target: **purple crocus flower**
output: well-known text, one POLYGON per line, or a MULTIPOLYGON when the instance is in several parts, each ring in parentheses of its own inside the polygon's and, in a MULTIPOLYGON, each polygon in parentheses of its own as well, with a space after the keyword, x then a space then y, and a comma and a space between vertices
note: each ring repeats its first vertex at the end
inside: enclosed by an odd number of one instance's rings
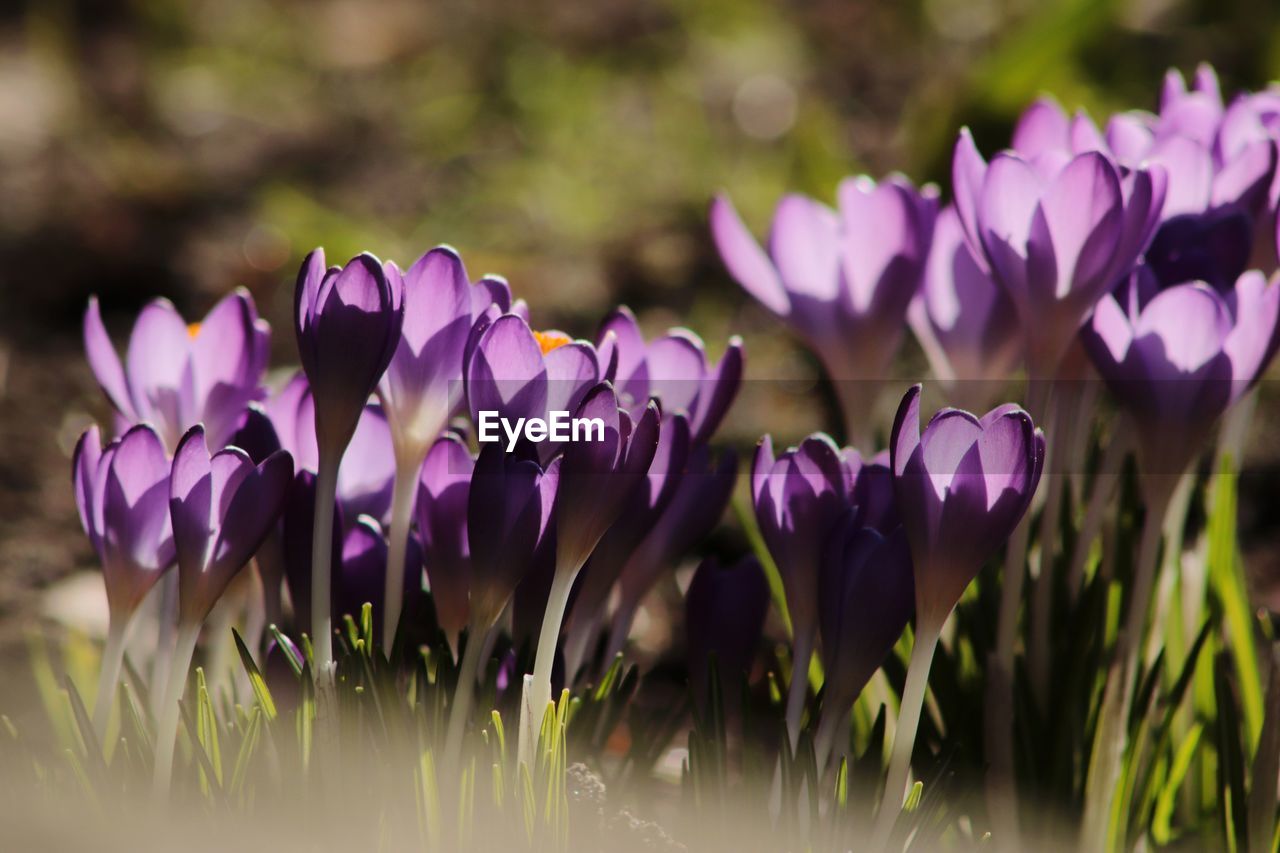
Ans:
POLYGON ((1013 152, 1002 152, 986 164, 966 128, 960 135, 953 161, 956 210, 970 247, 1012 299, 1023 327, 1029 371, 1033 379, 1053 379, 1071 342, 1099 299, 1130 272, 1157 226, 1165 192, 1165 171, 1156 167, 1122 173, 1106 155, 1092 150, 1071 157, 1056 151, 1029 160, 1013 152))
MULTIPOLYGON (((348 615, 359 621, 364 604, 370 603, 375 626, 381 619, 385 605, 386 576, 389 563, 389 547, 382 528, 376 520, 362 514, 343 534, 340 562, 333 587, 333 615, 335 620, 348 615)), ((404 568, 398 575, 401 586, 401 600, 406 613, 420 616, 425 599, 422 568, 423 563, 422 550, 416 538, 411 536, 407 543, 404 568)))
POLYGON ((280 515, 293 473, 291 456, 285 451, 278 451, 256 466, 245 452, 232 446, 210 455, 203 428, 196 425, 183 437, 175 453, 170 481, 169 502, 179 575, 179 624, 201 624, 228 585, 258 549, 280 515))
POLYGON ((899 509, 906 532, 915 569, 915 595, 918 622, 939 628, 971 580, 1004 542, 1025 513, 1040 478, 1045 448, 1044 438, 1025 411, 1013 404, 997 407, 981 418, 959 409, 941 409, 921 433, 919 412, 921 387, 916 384, 905 395, 895 420, 890 449, 899 509))
POLYGON ((435 443, 427 455, 420 475, 415 512, 427 576, 440 628, 454 640, 470 620, 471 555, 467 520, 472 476, 476 463, 464 443, 452 434, 446 434, 435 443))
POLYGON ((675 328, 649 342, 645 341, 634 315, 626 306, 619 306, 604 320, 597 337, 597 346, 604 362, 610 361, 609 347, 616 351, 616 388, 620 400, 634 418, 639 418, 649 399, 657 399, 666 418, 681 412, 688 418, 694 444, 708 441, 719 426, 738 392, 744 369, 742 339, 732 336, 719 364, 710 365, 702 340, 688 329, 675 328))
POLYGON ((850 504, 857 509, 860 526, 870 527, 886 536, 900 526, 901 522, 898 511, 894 480, 888 451, 882 451, 869 459, 864 459, 855 448, 845 448, 840 455, 845 473, 850 504))
MULTIPOLYGON (((534 332, 520 315, 508 312, 487 323, 482 317, 473 333, 465 368, 466 395, 472 420, 477 424, 482 442, 487 439, 484 412, 496 412, 498 417, 514 424, 522 418, 546 418, 551 411, 574 411, 579 407, 590 389, 608 375, 607 366, 601 364, 595 348, 589 342, 573 340, 557 331, 534 332)), ((558 442, 546 441, 538 445, 539 456, 545 463, 560 450, 558 442)), ((497 439, 505 444, 506 438, 494 422, 491 428, 497 439)))
POLYGON ((269 357, 270 328, 258 315, 248 292, 240 288, 216 304, 200 323, 188 325, 169 300, 157 299, 142 309, 133 327, 124 364, 119 359, 102 322, 97 298, 91 298, 84 318, 83 331, 87 358, 99 384, 125 424, 151 423, 170 451, 190 426, 203 422, 212 445, 224 447, 244 406, 262 397, 261 382, 269 357))
MULTIPOLYGON (((685 622, 688 670, 696 707, 705 716, 710 692, 710 659, 714 656, 720 696, 737 697, 741 682, 748 676, 759 646, 769 602, 768 584, 759 562, 753 557, 747 557, 729 566, 724 566, 714 557, 707 557, 696 569, 685 596, 685 622)), ((737 707, 731 700, 728 707, 737 707)))
POLYGON ((900 342, 904 316, 919 287, 932 236, 937 200, 932 187, 920 192, 905 179, 896 175, 878 184, 866 176, 843 180, 838 189, 838 212, 804 195, 786 195, 775 212, 767 253, 757 243, 725 196, 716 197, 710 212, 712 233, 723 262, 740 285, 783 321, 817 354, 840 396, 846 428, 864 441, 869 407, 876 395, 866 385, 882 380, 900 342))
POLYGON ((1082 335, 1088 354, 1143 437, 1136 444, 1141 469, 1147 478, 1176 479, 1209 434, 1218 417, 1247 391, 1265 368, 1280 343, 1276 328, 1280 315, 1280 287, 1256 271, 1246 272, 1225 294, 1202 283, 1183 284, 1160 291, 1146 271, 1139 271, 1125 290, 1103 299, 1082 335))
POLYGON ((910 619, 914 603, 913 578, 910 550, 904 529, 899 526, 887 535, 864 523, 860 512, 851 510, 830 540, 819 584, 820 604, 819 609, 825 678, 821 719, 815 741, 819 769, 823 768, 848 712, 868 681, 892 650, 910 619))
POLYGON ((848 506, 849 473, 834 442, 826 435, 817 432, 775 458, 771 438, 767 434, 759 444, 752 468, 752 494, 756 517, 765 542, 779 569, 792 624, 793 646, 793 665, 786 717, 793 746, 798 736, 807 682, 807 673, 817 630, 818 586, 826 545, 848 506))
POLYGON ((974 402, 986 404, 995 385, 1008 380, 1022 358, 1022 334, 1012 300, 973 257, 954 208, 949 205, 939 213, 922 288, 908 311, 908 321, 929 362, 933 375, 946 387, 949 397, 958 405, 974 402))

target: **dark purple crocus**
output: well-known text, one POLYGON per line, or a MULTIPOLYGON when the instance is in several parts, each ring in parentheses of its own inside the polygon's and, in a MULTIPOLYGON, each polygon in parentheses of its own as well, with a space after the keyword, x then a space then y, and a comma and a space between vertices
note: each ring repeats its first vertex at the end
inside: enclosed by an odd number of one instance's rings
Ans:
POLYGON ((948 397, 957 405, 988 404, 996 385, 1006 382, 1022 358, 1022 335, 1014 305, 1007 294, 973 256, 954 208, 949 205, 939 213, 922 289, 908 311, 908 321, 927 358, 933 374, 947 389, 948 397))
POLYGON ((1280 287, 1256 271, 1247 272, 1225 293, 1198 282, 1159 290, 1150 276, 1141 270, 1124 290, 1103 299, 1082 336, 1092 360, 1138 431, 1137 452, 1143 477, 1154 483, 1176 480, 1208 437, 1218 418, 1253 385, 1273 356, 1278 345, 1277 324, 1280 319, 1280 287))
MULTIPOLYGON (((435 443, 427 455, 420 474, 415 512, 427 577, 440 627, 454 642, 470 620, 471 554, 467 522, 471 483, 475 462, 465 444, 455 436, 447 433, 435 443)), ((493 507, 485 511, 497 511, 493 507)))
POLYGON ((921 432, 919 411, 921 386, 912 386, 898 409, 889 449, 900 513, 906 532, 915 569, 917 622, 939 629, 969 583, 1009 536, 1026 510, 1039 482, 1045 450, 1044 438, 1025 411, 1012 403, 997 407, 980 418, 959 409, 941 409, 921 432))
POLYGON ((639 418, 649 399, 657 399, 666 418, 682 412, 688 420, 693 444, 704 443, 714 434, 738 393, 744 369, 742 340, 736 336, 730 339, 721 360, 713 366, 708 360, 703 341, 688 329, 676 328, 646 343, 633 313, 625 306, 619 306, 604 320, 597 337, 597 346, 603 361, 610 361, 609 348, 616 351, 616 388, 620 401, 634 418, 639 418))
POLYGON ((606 381, 589 390, 573 417, 603 427, 598 433, 589 431, 567 445, 562 458, 556 504, 556 563, 536 652, 534 672, 526 681, 521 713, 520 762, 532 767, 532 753, 551 690, 551 670, 567 602, 574 580, 607 530, 618 518, 634 492, 645 480, 659 444, 661 414, 656 403, 650 402, 634 425, 629 414, 621 408, 613 387, 606 381))
POLYGON ((312 592, 312 638, 320 681, 328 683, 333 675, 332 634, 328 606, 331 584, 328 542, 340 463, 368 401, 400 343, 404 314, 403 283, 399 276, 388 277, 380 261, 368 253, 355 257, 344 267, 325 270, 323 249, 316 249, 304 260, 296 282, 294 319, 299 354, 314 400, 318 454, 312 592))
POLYGON ((170 452, 189 427, 203 422, 212 446, 224 447, 244 406, 262 397, 261 381, 267 365, 270 346, 270 327, 258 316, 252 299, 246 290, 238 289, 213 307, 202 322, 189 325, 167 299, 157 299, 142 309, 133 327, 123 366, 103 325, 97 298, 90 299, 82 328, 88 361, 99 384, 124 424, 151 423, 170 452))
POLYGON ((997 153, 988 166, 967 130, 962 131, 954 153, 953 172, 956 210, 970 248, 1011 298, 1022 324, 1029 372, 1033 379, 1052 379, 1078 330, 1088 318, 1098 300, 1130 272, 1158 225, 1166 186, 1165 170, 1155 167, 1122 172, 1105 154, 1093 150, 1071 156, 1055 151, 1029 160, 1012 151, 997 153))
POLYGON ((769 601, 768 583, 758 560, 749 556, 725 567, 714 557, 707 557, 696 569, 685 596, 686 649, 690 682, 696 706, 701 714, 706 715, 710 689, 710 660, 714 657, 720 695, 727 698, 726 709, 735 707, 741 684, 749 674, 760 643, 769 601))
MULTIPOLYGON (((388 544, 382 528, 375 519, 363 514, 343 533, 341 559, 333 587, 334 598, 333 615, 335 620, 348 615, 358 622, 365 604, 371 605, 374 624, 379 624, 385 605, 386 578, 390 558, 388 544)), ((401 588, 401 602, 405 612, 417 616, 422 616, 421 606, 425 598, 422 567, 423 561, 421 546, 412 535, 407 542, 405 564, 397 575, 401 588)))
POLYGON ((825 678, 821 717, 814 744, 820 771, 825 765, 854 701, 896 644, 910 618, 914 605, 913 576, 910 551, 904 529, 899 526, 887 535, 866 524, 859 511, 851 510, 829 541, 819 585, 819 610, 825 678))
MULTIPOLYGON (((506 446, 507 439, 497 421, 499 417, 514 424, 521 419, 546 418, 553 411, 573 412, 580 406, 588 391, 607 376, 606 365, 601 364, 596 349, 588 341, 576 341, 557 331, 534 332, 522 316, 509 312, 489 321, 482 318, 473 334, 465 367, 465 384, 468 406, 481 442, 496 441, 506 446)), ((537 445, 538 455, 545 463, 560 450, 558 442, 546 441, 537 445)))
POLYGON ((187 432, 176 449, 169 484, 169 504, 179 575, 178 625, 171 666, 159 715, 156 745, 155 787, 167 790, 178 717, 178 710, 200 627, 229 584, 259 548, 280 515, 292 475, 292 459, 286 451, 278 451, 256 466, 242 450, 232 447, 210 454, 203 428, 197 425, 187 432))
MULTIPOLYGON (((390 262, 385 267, 389 278, 402 277, 404 292, 404 321, 398 345, 377 390, 388 421, 395 460, 395 481, 389 529, 391 567, 403 565, 419 482, 419 473, 426 455, 462 402, 463 357, 473 322, 476 298, 461 257, 449 246, 440 246, 426 253, 403 274, 390 262)), ((381 627, 384 647, 390 647, 400 618, 402 578, 395 569, 387 574, 386 604, 381 627)), ((511 301, 505 282, 489 279, 481 288, 477 305, 503 307, 511 301)))
POLYGON ((781 576, 792 625, 793 663, 786 716, 791 740, 797 741, 806 692, 808 667, 813 652, 818 619, 819 579, 827 543, 848 506, 849 470, 843 465, 839 448, 827 435, 817 432, 775 458, 771 437, 766 435, 759 444, 752 468, 752 495, 756 518, 765 542, 781 576))
POLYGON ((73 488, 80 519, 101 565, 108 606, 109 619, 94 715, 95 730, 104 734, 122 666, 125 634, 136 610, 158 580, 174 564, 175 552, 168 505, 170 465, 162 441, 150 426, 140 424, 103 448, 97 426, 90 427, 80 438, 73 457, 73 488))
POLYGON ((888 451, 882 451, 869 459, 864 459, 855 448, 845 448, 840 455, 847 477, 849 501, 857 510, 859 523, 887 535, 900 526, 901 522, 897 507, 895 485, 888 451))
POLYGON ((900 343, 905 311, 918 290, 931 241, 938 200, 932 187, 920 191, 898 175, 878 183, 862 175, 842 181, 838 190, 838 212, 813 199, 798 195, 785 196, 776 209, 766 253, 754 239, 725 195, 716 198, 710 212, 712 233, 723 262, 742 287, 787 324, 820 358, 840 397, 847 430, 864 444, 876 383, 882 379, 900 343))

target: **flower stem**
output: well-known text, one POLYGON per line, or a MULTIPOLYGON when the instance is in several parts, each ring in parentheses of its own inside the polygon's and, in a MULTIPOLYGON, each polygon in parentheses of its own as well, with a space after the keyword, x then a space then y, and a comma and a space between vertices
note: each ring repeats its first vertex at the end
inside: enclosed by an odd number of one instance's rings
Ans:
POLYGON ((1027 651, 1032 693, 1039 708, 1043 711, 1048 707, 1051 660, 1051 621, 1053 606, 1057 536, 1063 489, 1068 485, 1067 478, 1060 474, 1058 464, 1073 443, 1075 398, 1061 392, 1069 389, 1062 389, 1055 395, 1057 402, 1052 407, 1051 434, 1054 440, 1046 446, 1045 469, 1042 478, 1045 501, 1039 525, 1039 573, 1033 589, 1029 624, 1030 638, 1027 651))
POLYGON ((382 631, 382 650, 389 655, 394 642, 403 606, 405 563, 407 544, 418 483, 418 474, 422 466, 422 457, 416 457, 416 461, 398 463, 395 471, 389 540, 388 559, 385 577, 385 588, 382 631))
POLYGON ((108 627, 101 662, 100 676, 93 715, 93 727, 100 741, 104 739, 120 676, 124 654, 125 636, 133 614, 122 614, 112 611, 109 617, 108 627))
POLYGON ((929 673, 939 637, 940 626, 921 625, 916 635, 910 659, 906 683, 904 687, 883 798, 876 817, 872 845, 867 849, 882 850, 888 840, 904 801, 909 779, 910 762, 926 694, 929 673))
POLYGON ((793 657, 785 719, 792 750, 797 748, 801 723, 808 691, 808 674, 813 650, 815 629, 797 624, 793 647, 793 657))
POLYGON ((337 484, 337 473, 341 458, 325 458, 329 454, 321 453, 316 481, 315 507, 313 523, 311 608, 312 636, 317 680, 326 680, 332 675, 333 659, 331 586, 333 521, 337 484))
POLYGON ((1103 525, 1106 511, 1119 483, 1119 477, 1125 456, 1130 448, 1130 432, 1120 429, 1114 432, 1105 450, 1092 486, 1084 519, 1072 553, 1067 579, 1068 589, 1073 600, 1078 597, 1083 587, 1085 565, 1089 552, 1103 525))
POLYGON ((198 622, 179 625, 174 644, 174 648, 160 711, 157 732, 155 762, 153 780, 153 794, 158 798, 166 797, 169 791, 180 709, 179 704, 185 688, 188 674, 200 628, 198 622))
POLYGON ((573 581, 581 566, 569 571, 557 570, 552 583, 536 650, 534 672, 524 681, 524 694, 522 703, 518 753, 520 762, 532 771, 542 721, 547 705, 551 700, 551 679, 559 633, 573 581))
POLYGON ((485 659, 483 652, 487 644, 490 631, 474 623, 469 627, 465 649, 458 673, 458 679, 448 725, 444 768, 457 768, 466 724, 469 718, 476 685, 485 659))
POLYGON ((1085 807, 1080 850, 1104 850, 1109 833, 1112 805, 1120 775, 1127 735, 1126 726, 1135 688, 1134 678, 1142 645, 1142 635, 1151 601, 1166 512, 1172 495, 1172 483, 1163 478, 1145 489, 1146 508, 1130 600, 1122 632, 1117 637, 1115 658, 1104 693, 1085 790, 1085 807))

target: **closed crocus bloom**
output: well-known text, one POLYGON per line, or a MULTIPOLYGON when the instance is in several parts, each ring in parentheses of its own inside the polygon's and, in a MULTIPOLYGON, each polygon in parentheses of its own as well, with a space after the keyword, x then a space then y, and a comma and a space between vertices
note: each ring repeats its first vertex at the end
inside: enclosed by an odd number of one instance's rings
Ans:
POLYGON ((690 682, 697 708, 704 715, 708 713, 710 662, 713 655, 721 695, 730 698, 729 707, 737 707, 733 700, 738 694, 739 686, 749 673, 759 646, 769 602, 768 584, 759 562, 752 556, 725 567, 714 557, 708 557, 696 569, 685 596, 686 647, 690 682))
POLYGON ((843 408, 846 430, 865 442, 869 404, 874 402, 874 383, 881 380, 899 346, 904 315, 919 286, 932 237, 937 201, 932 187, 920 192, 899 175, 878 183, 864 176, 843 180, 838 190, 838 211, 801 195, 788 195, 777 206, 766 253, 755 240, 725 196, 718 197, 711 206, 711 230, 723 262, 740 285, 788 325, 817 354, 834 383, 843 408))
POLYGON ((1005 382, 1014 372, 1022 356, 1022 333, 1012 301, 974 257, 963 235, 963 230, 953 207, 948 206, 939 215, 922 288, 908 312, 908 321, 929 362, 933 375, 944 384, 952 401, 961 406, 975 402, 985 405, 996 385, 1005 382))
POLYGON ((1163 169, 1135 170, 1122 174, 1108 156, 1093 150, 1070 157, 1052 154, 1028 160, 1013 152, 1001 152, 987 165, 966 129, 957 143, 953 166, 957 213, 969 245, 1013 301, 1024 331, 1029 371, 1034 379, 1052 378, 1073 339, 1099 299, 1130 272, 1155 230, 1164 198, 1165 179, 1163 169))
POLYGON ((468 623, 471 558, 467 520, 471 482, 475 461, 463 442, 455 436, 447 434, 432 446, 426 457, 419 480, 415 512, 426 572, 440 628, 454 640, 468 623))
POLYGON ((865 685, 892 650, 910 619, 914 604, 912 563, 905 532, 900 526, 887 535, 864 523, 860 512, 850 510, 828 544, 819 584, 820 620, 825 680, 821 717, 815 744, 819 769, 823 768, 849 711, 865 685))
MULTIPOLYGON (((371 604, 375 626, 382 615, 389 551, 387 542, 380 524, 370 516, 362 515, 342 535, 341 559, 333 588, 333 615, 336 620, 348 615, 359 622, 364 604, 371 604)), ((425 596, 422 581, 422 554, 420 546, 414 537, 410 537, 406 551, 406 564, 399 576, 402 587, 402 598, 406 612, 420 614, 420 605, 425 596)))
POLYGON ((901 522, 897 507, 895 487, 889 451, 883 451, 866 460, 855 448, 845 448, 840 455, 847 476, 849 503, 858 510, 858 520, 860 524, 886 534, 900 526, 901 522))
POLYGON ((616 387, 619 399, 635 419, 650 399, 658 400, 666 417, 682 412, 689 421, 693 443, 707 442, 716 431, 736 396, 742 379, 744 360, 741 338, 730 338, 722 359, 715 366, 709 362, 702 339, 688 329, 676 328, 646 343, 632 312, 625 305, 613 311, 602 324, 596 341, 604 361, 610 361, 605 349, 612 347, 616 352, 616 387))
MULTIPOLYGON (((508 312, 487 323, 482 319, 474 334, 466 364, 466 394, 470 413, 485 440, 485 411, 514 424, 521 418, 547 418, 549 412, 576 410, 587 394, 605 375, 595 349, 589 342, 573 340, 559 331, 534 332, 523 317, 508 312)), ((540 458, 546 462, 560 449, 558 442, 544 441, 537 446, 540 458)), ((500 439, 505 440, 495 419, 490 428, 500 439)))
POLYGON ((959 409, 941 409, 921 432, 919 406, 921 387, 916 384, 905 395, 894 423, 890 449, 899 509, 911 549, 916 579, 916 607, 919 621, 939 628, 971 580, 1006 540, 1027 509, 1041 475, 1045 446, 1044 438, 1025 411, 1012 403, 997 407, 980 418, 959 409))
POLYGON ((793 631, 793 666, 786 718, 793 745, 797 740, 806 691, 808 669, 817 629, 818 581, 827 542, 847 507, 849 479, 836 444, 825 434, 815 434, 775 458, 771 438, 766 435, 759 444, 752 468, 752 495, 756 518, 765 542, 781 574, 793 631))
POLYGON ((157 299, 143 308, 134 324, 123 366, 104 328, 97 299, 91 298, 84 318, 83 331, 87 358, 98 382, 122 420, 128 424, 151 423, 168 449, 172 450, 186 430, 197 423, 204 423, 211 445, 224 447, 244 406, 262 396, 261 381, 269 358, 270 328, 258 315, 248 292, 240 288, 217 303, 201 322, 189 325, 167 299, 157 299))
POLYGON ((287 452, 277 451, 256 467, 245 452, 232 446, 210 455, 203 428, 198 425, 186 433, 175 452, 169 484, 169 505, 179 573, 178 629, 157 730, 155 780, 157 790, 167 790, 178 717, 178 708, 201 625, 228 585, 259 548, 280 514, 292 476, 292 460, 287 452))
POLYGON ((102 567, 109 619, 93 721, 98 735, 104 735, 122 664, 126 632, 136 610, 149 591, 174 562, 175 554, 168 504, 170 466, 161 440, 149 425, 135 426, 103 449, 97 426, 90 427, 80 438, 73 457, 73 488, 80 519, 102 567))
POLYGON ((1205 441, 1219 416, 1250 388, 1274 354, 1278 342, 1277 323, 1280 318, 1280 287, 1254 270, 1243 275, 1225 294, 1199 282, 1158 290, 1146 275, 1139 273, 1125 290, 1104 299, 1082 337, 1097 369, 1115 393, 1116 400, 1134 422, 1141 437, 1136 446, 1142 472, 1146 478, 1176 479, 1205 441))

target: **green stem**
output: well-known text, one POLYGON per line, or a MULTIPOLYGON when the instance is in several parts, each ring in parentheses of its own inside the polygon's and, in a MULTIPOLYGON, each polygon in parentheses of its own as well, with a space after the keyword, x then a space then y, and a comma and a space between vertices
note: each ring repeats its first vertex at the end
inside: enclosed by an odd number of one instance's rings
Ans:
POLYGON ((100 741, 104 739, 122 668, 126 633, 130 623, 132 614, 122 614, 112 611, 109 616, 108 628, 101 661, 100 675, 93 716, 93 727, 100 741))
POLYGON ((174 651, 161 705, 157 732, 155 762, 153 780, 153 795, 160 799, 168 797, 180 710, 179 704, 182 697, 200 628, 199 623, 179 625, 174 645, 174 651))
POLYGON ((533 770, 539 734, 544 714, 551 699, 551 677, 559 634, 573 581, 581 567, 580 565, 569 571, 557 569, 552 583, 536 650, 534 672, 525 678, 521 715, 518 755, 520 763, 533 770))
POLYGON ((796 626, 797 630, 793 643, 793 657, 785 719, 792 750, 797 748, 803 714, 809 686, 808 674, 815 638, 815 628, 801 624, 796 626))
POLYGON ((474 623, 468 629, 466 645, 458 673, 458 679, 447 731, 444 768, 457 768, 466 724, 470 714, 476 683, 480 675, 484 660, 483 651, 487 644, 489 631, 474 623))
POLYGON ((422 456, 396 465, 389 532, 388 560, 385 576, 385 588, 382 627, 382 644, 384 652, 389 654, 394 642, 403 606, 403 600, 406 552, 419 475, 422 465, 422 456))
POLYGON ((927 689, 929 672, 939 638, 940 626, 921 625, 914 642, 902 698, 883 797, 875 821, 871 850, 880 850, 884 848, 892 831, 906 795, 911 759, 927 689))

